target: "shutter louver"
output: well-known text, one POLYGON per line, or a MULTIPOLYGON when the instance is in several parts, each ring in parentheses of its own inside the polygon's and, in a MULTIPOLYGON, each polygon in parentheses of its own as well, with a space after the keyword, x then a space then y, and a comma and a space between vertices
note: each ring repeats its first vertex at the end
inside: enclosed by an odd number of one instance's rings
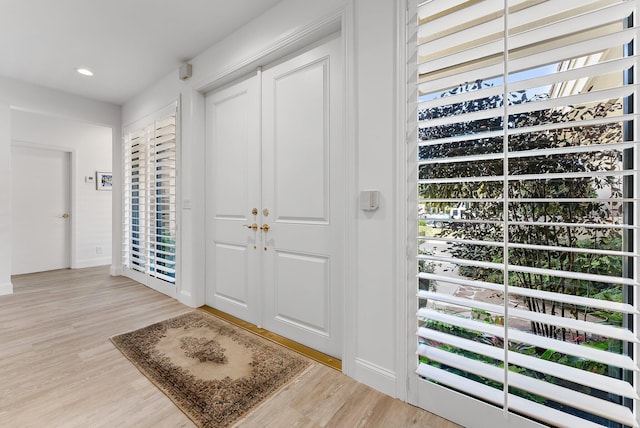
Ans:
POLYGON ((168 282, 175 282, 175 255, 176 245, 175 240, 176 218, 176 137, 175 114, 155 122, 155 134, 150 146, 151 157, 150 162, 151 177, 150 184, 150 216, 149 245, 151 256, 154 261, 151 275, 168 282))
POLYGON ((638 58, 632 50, 638 41, 634 19, 639 4, 638 0, 430 0, 416 4, 417 38, 417 61, 417 121, 418 253, 418 375, 422 381, 461 393, 511 413, 556 426, 639 426, 635 411, 638 389, 632 380, 640 370, 634 351, 640 342, 637 329, 640 264, 638 212, 640 182, 637 114, 638 86, 634 76, 638 58))
POLYGON ((176 270, 176 229, 177 225, 176 172, 176 115, 174 106, 171 112, 143 127, 125 134, 124 145, 124 218, 123 231, 124 235, 123 264, 130 269, 171 284, 175 284, 176 270))

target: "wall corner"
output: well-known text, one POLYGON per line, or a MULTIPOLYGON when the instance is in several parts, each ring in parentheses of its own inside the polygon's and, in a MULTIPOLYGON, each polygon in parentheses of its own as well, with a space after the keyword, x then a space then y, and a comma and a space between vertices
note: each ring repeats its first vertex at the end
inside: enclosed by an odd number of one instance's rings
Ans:
POLYGON ((9 283, 0 284, 0 296, 4 295, 8 295, 13 294, 13 285, 11 282, 7 282, 9 283))
POLYGON ((0 204, 0 294, 10 294, 14 291, 11 282, 11 258, 12 252, 11 245, 11 212, 12 208, 11 189, 11 109, 9 104, 0 100, 0 200, 2 200, 2 204, 0 204))

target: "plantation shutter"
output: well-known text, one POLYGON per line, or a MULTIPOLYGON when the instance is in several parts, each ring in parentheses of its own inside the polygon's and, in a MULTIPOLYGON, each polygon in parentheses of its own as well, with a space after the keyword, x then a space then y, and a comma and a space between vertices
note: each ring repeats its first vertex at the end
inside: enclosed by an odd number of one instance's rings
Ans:
MULTIPOLYGON (((636 353, 638 337, 638 207, 640 180, 638 169, 636 57, 637 31, 634 20, 639 1, 603 0, 432 0, 416 4, 417 37, 418 191, 418 375, 422 394, 428 396, 419 404, 435 413, 444 413, 428 398, 446 390, 529 420, 555 426, 639 426, 633 403, 639 398, 634 378, 639 369, 636 353)), ((442 414, 455 421, 463 412, 442 414)))
POLYGON ((147 208, 147 148, 148 141, 147 130, 142 129, 128 133, 125 137, 123 151, 124 165, 123 169, 124 175, 123 198, 124 202, 123 211, 123 265, 135 271, 146 273, 148 259, 146 250, 147 208))
POLYGON ((153 261, 153 265, 150 270, 151 275, 168 282, 175 283, 175 266, 176 244, 175 238, 176 222, 176 122, 175 113, 158 120, 155 124, 155 133, 150 145, 150 199, 149 247, 150 255, 153 261))
POLYGON ((176 229, 177 225, 176 198, 176 103, 172 105, 142 123, 132 126, 132 130, 125 132, 123 153, 124 177, 123 200, 123 265, 131 272, 133 278, 152 286, 156 283, 174 285, 176 280, 176 229))

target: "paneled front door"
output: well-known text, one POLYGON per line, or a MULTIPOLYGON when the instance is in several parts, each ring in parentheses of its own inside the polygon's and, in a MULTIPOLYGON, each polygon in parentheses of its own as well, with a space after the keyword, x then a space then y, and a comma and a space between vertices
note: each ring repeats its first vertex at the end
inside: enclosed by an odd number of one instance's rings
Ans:
POLYGON ((235 316, 333 356, 340 357, 342 350, 342 309, 344 278, 344 140, 342 118, 342 70, 340 38, 336 38, 293 57, 265 67, 263 72, 207 95, 207 304, 235 316))

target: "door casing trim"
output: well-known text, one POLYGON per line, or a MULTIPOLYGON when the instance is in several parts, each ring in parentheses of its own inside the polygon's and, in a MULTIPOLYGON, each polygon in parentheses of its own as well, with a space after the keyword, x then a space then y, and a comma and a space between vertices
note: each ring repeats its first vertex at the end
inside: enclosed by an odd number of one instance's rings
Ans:
MULTIPOLYGON (((357 209, 356 200, 350 196, 357 194, 358 182, 356 149, 357 133, 356 125, 357 109, 354 100, 356 99, 355 58, 353 54, 355 47, 354 0, 348 0, 344 7, 309 24, 301 27, 262 50, 218 74, 206 77, 195 83, 191 92, 191 100, 185 100, 192 113, 194 132, 193 137, 199 139, 204 148, 206 118, 205 99, 206 93, 219 88, 236 80, 260 66, 269 64, 304 47, 309 46, 331 34, 339 31, 342 42, 343 80, 344 97, 343 102, 343 140, 345 144, 345 169, 346 195, 344 203, 344 239, 345 245, 344 268, 344 289, 342 351, 342 372, 352 378, 356 367, 355 361, 356 290, 357 279, 356 254, 357 231, 355 220, 357 209)), ((204 299, 204 284, 201 297, 204 299)))

